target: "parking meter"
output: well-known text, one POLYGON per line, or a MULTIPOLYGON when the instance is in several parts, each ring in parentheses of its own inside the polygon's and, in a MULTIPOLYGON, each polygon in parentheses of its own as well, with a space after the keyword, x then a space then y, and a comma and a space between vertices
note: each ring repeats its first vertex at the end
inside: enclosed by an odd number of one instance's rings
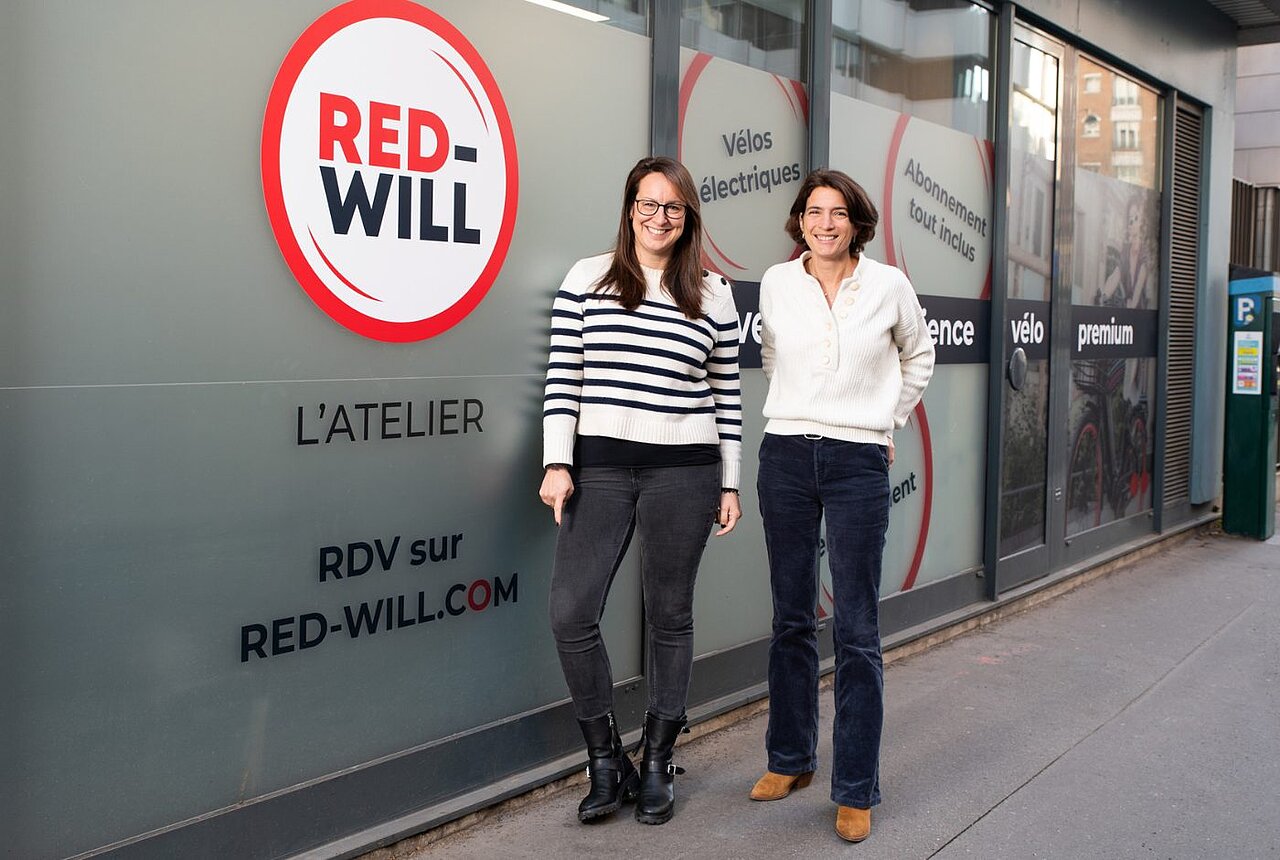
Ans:
POLYGON ((1274 535, 1275 521, 1277 446, 1277 299, 1280 295, 1280 275, 1233 266, 1229 288, 1228 341, 1228 379, 1224 448, 1223 531, 1265 540, 1274 535))

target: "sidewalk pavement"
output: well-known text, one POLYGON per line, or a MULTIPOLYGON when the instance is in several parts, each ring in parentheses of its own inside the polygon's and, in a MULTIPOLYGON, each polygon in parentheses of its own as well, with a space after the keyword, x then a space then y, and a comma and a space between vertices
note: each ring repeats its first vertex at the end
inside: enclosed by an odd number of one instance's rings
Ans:
POLYGON ((874 810, 872 836, 860 845, 845 844, 833 833, 835 806, 829 799, 832 695, 823 691, 819 771, 812 785, 773 803, 753 803, 746 794, 765 766, 763 713, 677 748, 676 761, 689 772, 677 779, 677 815, 665 826, 640 825, 628 807, 597 825, 576 821, 577 787, 545 797, 416 850, 405 843, 381 855, 402 858, 594 857, 733 858, 777 857, 954 858, 1280 858, 1280 537, 1267 543, 1201 533, 1039 606, 890 665, 886 671, 886 717, 881 776, 884 802, 874 810))

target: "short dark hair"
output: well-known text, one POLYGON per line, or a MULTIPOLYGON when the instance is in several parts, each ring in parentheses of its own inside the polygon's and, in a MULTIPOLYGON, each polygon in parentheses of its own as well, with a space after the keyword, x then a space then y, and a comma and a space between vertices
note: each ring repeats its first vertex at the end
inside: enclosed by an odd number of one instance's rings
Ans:
POLYGON ((785 230, 800 248, 808 248, 801 227, 801 222, 809 197, 815 189, 822 187, 833 189, 843 196, 854 228, 854 236, 850 246, 850 257, 861 254, 866 244, 874 238, 879 218, 877 210, 864 189, 848 175, 838 170, 819 169, 812 172, 805 178, 791 207, 785 230))

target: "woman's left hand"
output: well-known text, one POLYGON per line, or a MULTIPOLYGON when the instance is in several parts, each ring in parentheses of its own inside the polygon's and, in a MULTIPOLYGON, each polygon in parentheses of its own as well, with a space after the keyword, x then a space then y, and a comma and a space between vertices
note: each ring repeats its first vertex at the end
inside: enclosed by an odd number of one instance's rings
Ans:
POLYGON ((722 526, 714 535, 721 536, 732 532, 742 515, 738 492, 722 492, 717 522, 722 526))
POLYGON ((895 456, 895 449, 893 440, 890 437, 887 441, 887 454, 888 464, 890 467, 893 465, 895 456))

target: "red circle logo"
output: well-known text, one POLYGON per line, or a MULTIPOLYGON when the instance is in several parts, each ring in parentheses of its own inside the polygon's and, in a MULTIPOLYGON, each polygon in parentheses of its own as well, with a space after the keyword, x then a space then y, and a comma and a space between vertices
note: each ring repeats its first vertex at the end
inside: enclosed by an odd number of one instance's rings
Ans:
POLYGON ((493 76, 472 44, 441 16, 406 0, 353 0, 329 11, 308 27, 286 55, 269 95, 263 126, 261 160, 264 197, 272 229, 290 271, 314 302, 338 323, 363 336, 387 342, 416 341, 439 334, 461 321, 481 302, 501 269, 514 231, 518 185, 518 166, 511 120, 493 76))

